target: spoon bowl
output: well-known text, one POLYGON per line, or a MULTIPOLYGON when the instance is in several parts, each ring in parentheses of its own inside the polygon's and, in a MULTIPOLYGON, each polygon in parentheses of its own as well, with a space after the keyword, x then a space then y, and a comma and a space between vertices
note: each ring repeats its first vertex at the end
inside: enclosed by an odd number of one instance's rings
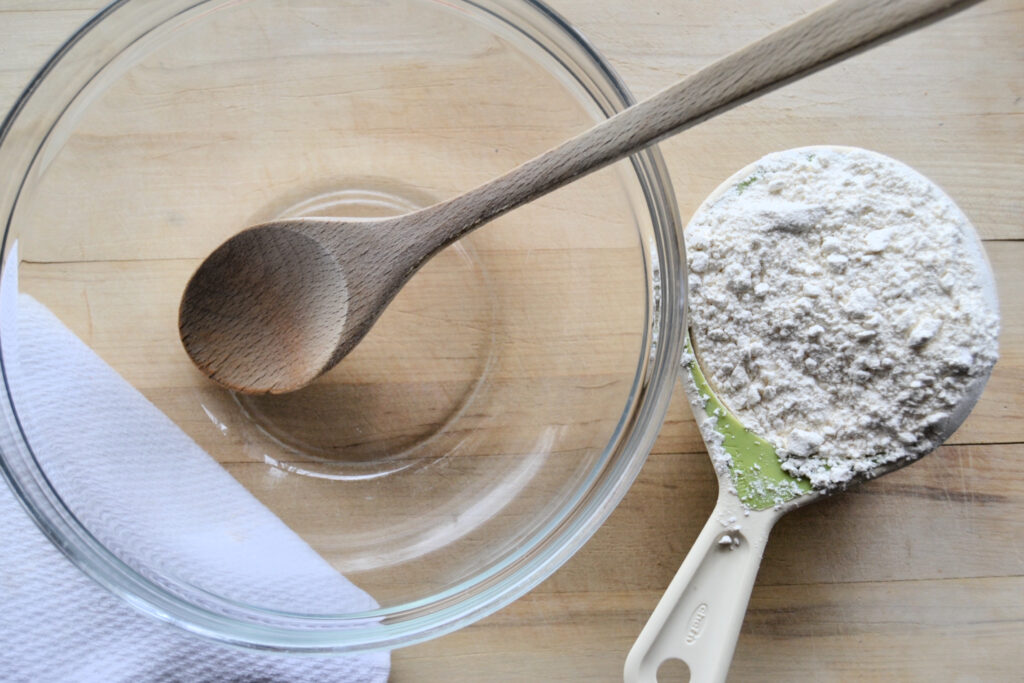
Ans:
POLYGON ((243 231, 217 248, 190 279, 183 296, 179 314, 181 339, 193 362, 213 380, 230 389, 245 387, 259 393, 279 393, 297 388, 313 380, 330 364, 333 349, 349 324, 346 276, 337 260, 318 240, 288 223, 260 225, 243 231), (258 349, 259 359, 251 356, 258 349))

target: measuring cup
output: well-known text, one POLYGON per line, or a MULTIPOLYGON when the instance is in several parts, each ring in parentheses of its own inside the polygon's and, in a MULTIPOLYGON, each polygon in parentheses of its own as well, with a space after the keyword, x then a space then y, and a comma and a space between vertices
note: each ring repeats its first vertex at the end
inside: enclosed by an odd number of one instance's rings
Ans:
MULTIPOLYGON (((688 399, 710 454, 723 448, 730 461, 714 462, 719 482, 717 505, 626 659, 625 683, 656 681, 658 668, 669 659, 683 660, 689 669, 692 681, 725 681, 755 579, 771 529, 784 514, 830 494, 812 487, 808 481, 790 476, 782 468, 774 447, 765 439, 747 429, 716 395, 700 368, 700 339, 688 340, 684 381, 688 399)), ((937 428, 935 443, 942 443, 959 427, 979 399, 992 368, 973 379, 959 404, 937 428)), ((998 310, 994 278, 979 238, 971 223, 963 216, 968 257, 974 260, 989 307, 998 310)), ((757 162, 733 174, 706 199, 694 216, 753 175, 757 162)), ((928 451, 869 470, 849 483, 875 478, 904 466, 926 455, 928 451)), ((793 150, 813 155, 823 150, 860 151, 849 147, 819 146, 793 150)))

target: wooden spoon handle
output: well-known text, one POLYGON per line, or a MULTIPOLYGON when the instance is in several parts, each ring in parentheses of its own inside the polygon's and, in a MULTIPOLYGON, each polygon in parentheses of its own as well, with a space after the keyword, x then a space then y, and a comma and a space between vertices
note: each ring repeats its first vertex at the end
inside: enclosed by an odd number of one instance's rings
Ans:
POLYGON ((837 0, 720 60, 502 176, 452 200, 424 210, 424 237, 434 246, 431 253, 499 215, 634 152, 666 136, 870 46, 979 1, 975 0, 837 0))

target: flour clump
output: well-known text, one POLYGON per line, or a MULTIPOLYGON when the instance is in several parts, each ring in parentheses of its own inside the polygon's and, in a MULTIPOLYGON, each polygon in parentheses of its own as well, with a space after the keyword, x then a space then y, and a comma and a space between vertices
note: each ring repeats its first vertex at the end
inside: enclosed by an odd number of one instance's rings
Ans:
POLYGON ((994 291, 986 290, 985 263, 965 215, 932 182, 897 161, 865 150, 826 147, 795 150, 768 155, 756 164, 752 173, 700 208, 686 231, 690 279, 690 322, 700 366, 721 400, 747 428, 765 437, 775 448, 787 473, 808 479, 816 488, 833 488, 882 465, 923 454, 938 445, 947 422, 996 362, 999 323, 994 291))

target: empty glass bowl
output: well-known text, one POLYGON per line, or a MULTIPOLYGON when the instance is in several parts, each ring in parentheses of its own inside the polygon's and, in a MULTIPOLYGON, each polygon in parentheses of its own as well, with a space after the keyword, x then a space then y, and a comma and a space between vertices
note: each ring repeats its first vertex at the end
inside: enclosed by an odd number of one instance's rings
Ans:
POLYGON ((183 286, 203 256, 246 225, 285 215, 379 216, 411 210, 475 187, 628 105, 631 97, 600 56, 564 21, 540 3, 523 1, 393 0, 386 2, 275 0, 146 3, 127 0, 110 5, 63 46, 20 98, 0 133, 0 209, 5 221, 0 327, 4 384, 3 473, 44 531, 82 570, 148 614, 225 642, 289 651, 340 652, 400 646, 450 631, 505 605, 548 576, 580 547, 618 503, 643 463, 665 414, 681 353, 684 307, 681 231, 668 178, 656 149, 622 161, 501 218, 443 252, 419 272, 353 354, 317 383, 292 395, 237 396, 210 383, 192 366, 177 337, 177 309, 183 286))

